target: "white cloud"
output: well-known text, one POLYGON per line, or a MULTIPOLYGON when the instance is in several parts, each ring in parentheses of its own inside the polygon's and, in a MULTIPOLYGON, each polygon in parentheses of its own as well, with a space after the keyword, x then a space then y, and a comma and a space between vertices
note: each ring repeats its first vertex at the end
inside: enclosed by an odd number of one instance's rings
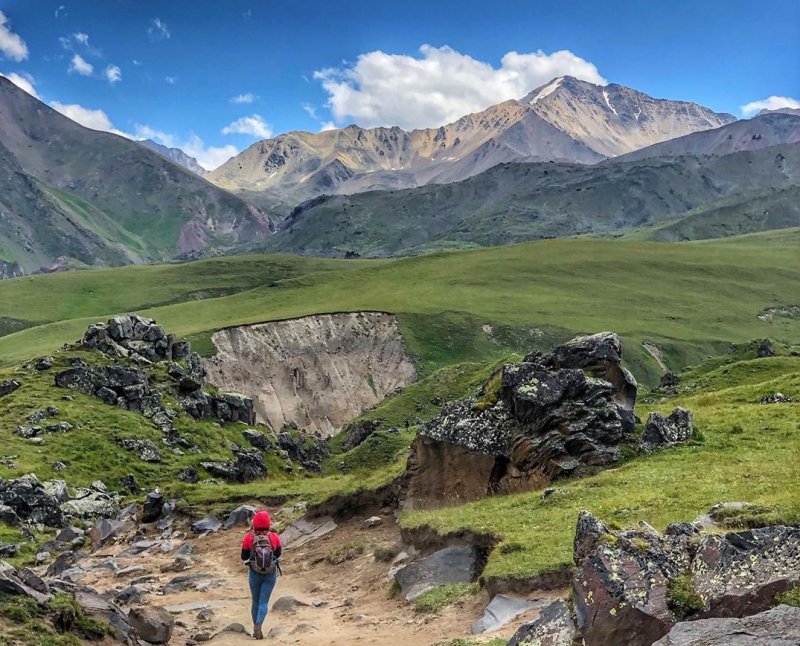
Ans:
POLYGON ((118 66, 114 65, 110 65, 106 67, 104 74, 109 83, 113 84, 119 82, 122 76, 121 70, 118 66))
POLYGON ((0 11, 0 51, 6 57, 16 61, 22 61, 28 59, 28 48, 24 40, 18 35, 11 31, 8 19, 2 11, 0 11))
POLYGON ((79 43, 85 46, 89 47, 89 38, 88 34, 80 32, 76 32, 71 36, 79 43))
POLYGON ((392 54, 376 51, 360 55, 354 65, 315 71, 314 78, 320 81, 329 96, 327 104, 337 122, 353 119, 363 126, 398 125, 405 128, 430 127, 453 121, 465 114, 481 110, 505 100, 520 98, 533 89, 559 76, 568 75, 599 84, 606 84, 595 65, 566 50, 545 54, 542 50, 532 53, 507 52, 497 68, 447 47, 424 45, 420 49, 420 57, 392 54))
POLYGON ((265 139, 272 136, 272 130, 268 124, 264 122, 263 118, 259 114, 254 114, 248 117, 242 117, 231 123, 221 130, 222 134, 243 134, 265 139))
POLYGON ((147 32, 151 39, 155 41, 167 39, 171 38, 171 33, 167 25, 158 18, 151 19, 151 24, 147 32))
POLYGON ((8 74, 0 73, 0 75, 8 79, 18 87, 26 92, 36 98, 40 98, 34 87, 35 81, 31 75, 27 74, 18 74, 13 72, 8 74))
POLYGON ((141 66, 142 64, 142 62, 137 59, 132 59, 131 62, 134 66, 141 66))
POLYGON ((103 110, 87 108, 78 104, 63 104, 57 101, 53 101, 49 105, 57 111, 76 122, 90 129, 109 132, 128 138, 132 138, 130 135, 115 128, 109 117, 103 110))
POLYGON ((237 95, 231 98, 231 102, 237 104, 250 104, 254 103, 257 98, 255 94, 248 92, 237 95))
POLYGON ((165 82, 171 85, 173 85, 177 82, 177 78, 172 76, 166 76, 164 80, 165 80, 165 82))
POLYGON ((208 170, 213 170, 241 151, 237 147, 230 145, 220 147, 206 146, 202 139, 196 135, 192 135, 185 140, 165 132, 154 129, 146 125, 137 124, 135 132, 135 138, 140 140, 145 139, 151 139, 165 146, 172 148, 179 148, 189 155, 197 159, 201 166, 208 170))
POLYGON ((86 61, 83 57, 78 54, 74 54, 71 60, 71 63, 68 71, 77 73, 84 76, 88 76, 92 74, 94 68, 92 64, 86 61))
POLYGON ((56 10, 55 9, 54 16, 55 18, 59 18, 60 14, 66 9, 66 5, 60 4, 56 10))
POLYGON ((333 130, 337 128, 336 124, 334 122, 330 121, 325 121, 327 122, 322 123, 320 127, 320 132, 324 132, 329 130, 333 130))
POLYGON ((774 110, 782 108, 800 108, 800 100, 788 97, 774 96, 767 97, 769 98, 751 102, 741 107, 741 111, 744 116, 751 116, 764 109, 769 110, 774 110))

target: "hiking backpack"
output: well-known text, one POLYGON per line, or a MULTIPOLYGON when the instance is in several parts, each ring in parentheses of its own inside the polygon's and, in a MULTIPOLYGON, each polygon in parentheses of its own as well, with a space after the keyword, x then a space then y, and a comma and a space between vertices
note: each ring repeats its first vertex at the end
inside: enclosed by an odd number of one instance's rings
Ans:
POLYGON ((264 533, 254 533, 254 538, 251 552, 250 565, 255 572, 262 573, 272 573, 275 568, 275 561, 273 548, 270 539, 270 532, 264 533))

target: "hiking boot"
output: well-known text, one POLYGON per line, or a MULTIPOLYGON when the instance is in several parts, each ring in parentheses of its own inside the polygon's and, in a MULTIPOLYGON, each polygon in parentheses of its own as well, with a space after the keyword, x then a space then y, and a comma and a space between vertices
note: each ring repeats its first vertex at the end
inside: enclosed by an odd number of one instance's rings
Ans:
POLYGON ((263 639, 263 635, 262 628, 259 626, 254 626, 253 633, 253 635, 254 639, 258 640, 262 640, 263 639))

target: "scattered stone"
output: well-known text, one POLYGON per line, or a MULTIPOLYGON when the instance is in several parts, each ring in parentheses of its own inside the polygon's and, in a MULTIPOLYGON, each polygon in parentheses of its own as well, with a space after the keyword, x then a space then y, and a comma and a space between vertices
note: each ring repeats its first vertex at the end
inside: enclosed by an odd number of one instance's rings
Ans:
POLYGON ((277 626, 273 626, 269 631, 267 635, 268 639, 274 639, 288 633, 288 628, 277 626))
POLYGON ((191 530, 197 534, 206 534, 216 532, 222 527, 222 522, 218 519, 210 516, 196 521, 191 524, 191 530))
POLYGON ((757 355, 759 358, 763 358, 775 356, 775 352, 772 343, 770 339, 766 338, 761 341, 757 351, 757 355))
POLYGON ((6 525, 11 526, 18 526, 20 523, 20 519, 16 512, 10 507, 4 504, 0 504, 0 522, 6 525))
POLYGON ((273 448, 272 442, 270 440, 264 433, 253 429, 248 429, 243 431, 243 435, 248 442, 255 448, 267 451, 273 448))
POLYGON ((14 568, 4 562, 0 562, 0 592, 15 595, 20 595, 32 598, 42 605, 51 599, 50 594, 43 593, 25 583, 14 568))
POLYGON ((525 599, 518 599, 503 595, 496 595, 486 607, 482 616, 472 624, 471 631, 473 635, 496 630, 508 623, 524 612, 536 607, 536 603, 525 599))
POLYGON ((210 608, 203 608, 197 615, 197 620, 203 622, 208 622, 212 620, 215 616, 215 612, 210 608))
POLYGON ((328 605, 328 601, 319 599, 318 600, 314 600, 311 605, 315 608, 320 608, 328 605))
POLYGON ((205 461, 200 463, 212 476, 219 477, 232 482, 244 483, 265 477, 267 473, 267 468, 262 454, 254 449, 239 449, 234 452, 236 460, 224 462, 214 461, 205 461))
POLYGON ((143 505, 142 518, 142 523, 150 523, 154 522, 160 518, 162 514, 164 502, 163 493, 157 489, 147 494, 143 505))
POLYGON ((52 464, 52 469, 57 472, 61 472, 67 469, 67 466, 63 462, 57 461, 52 464))
POLYGON ((132 575, 141 573, 146 571, 146 568, 142 565, 136 564, 117 570, 115 574, 116 578, 121 578, 128 577, 132 575))
POLYGON ((471 582, 476 578, 479 572, 478 563, 478 552, 474 546, 455 546, 442 549, 426 557, 417 560, 397 571, 393 577, 400 587, 403 597, 407 600, 412 600, 431 588, 446 584, 471 582))
MULTIPOLYGON (((577 634, 575 619, 567 604, 562 600, 557 600, 544 608, 537 619, 520 627, 509 642, 507 646, 523 646, 534 643, 538 646, 571 646, 576 642, 577 634)), ((619 644, 627 643, 623 641, 619 644)))
POLYGON ((373 516, 366 519, 361 523, 362 528, 368 529, 369 528, 374 528, 379 526, 383 524, 383 519, 379 516, 373 516))
POLYGON ((667 417, 658 412, 650 413, 639 443, 639 451, 650 452, 663 448, 686 442, 691 438, 694 432, 694 426, 692 413, 685 409, 678 407, 667 417))
POLYGON ((174 624, 174 619, 170 613, 162 607, 154 606, 133 608, 128 615, 128 620, 131 626, 135 631, 137 635, 147 642, 158 644, 164 644, 168 643, 172 636, 174 624))
POLYGON ((91 529, 89 534, 93 547, 96 549, 119 537, 124 533, 135 529, 134 523, 127 521, 120 521, 112 519, 104 519, 97 522, 91 529))
POLYGON ((244 505, 237 508, 230 512, 224 524, 223 529, 228 530, 238 526, 249 526, 256 512, 255 507, 244 505))
POLYGON ((37 359, 34 361, 33 366, 37 371, 42 371, 50 369, 54 364, 54 358, 51 356, 46 356, 37 359))
POLYGON ((759 400, 761 404, 772 404, 793 403, 794 399, 780 392, 775 393, 770 395, 765 396, 759 400))
POLYGON ((783 605, 752 616, 740 618, 717 618, 677 623, 668 634, 656 642, 653 646, 795 646, 800 643, 800 608, 783 605))
POLYGON ((343 452, 349 451, 363 443, 369 437, 379 428, 382 422, 381 420, 362 420, 348 425, 342 432, 345 438, 343 448, 343 452))
POLYGON ((200 572, 198 573, 190 573, 178 575, 172 579, 164 586, 163 590, 164 594, 170 594, 184 591, 195 588, 198 583, 205 581, 209 581, 214 577, 207 573, 200 572))
POLYGON ((679 383, 679 377, 670 371, 668 371, 661 376, 659 384, 659 389, 667 391, 674 390, 679 383))
POLYGON ((241 623, 231 623, 224 628, 221 632, 225 633, 244 634, 249 636, 250 634, 241 623))
POLYGON ((317 627, 311 624, 307 623, 301 623, 296 626, 290 633, 292 635, 308 634, 309 633, 318 631, 317 627))
POLYGON ((188 483, 193 484, 198 482, 200 478, 198 473, 196 469, 191 466, 187 466, 179 473, 178 478, 180 481, 188 483))
POLYGON ((272 605, 272 611, 287 614, 292 614, 296 611, 298 607, 309 607, 308 603, 299 600, 292 596, 283 596, 276 600, 272 605))
POLYGON ((13 380, 0 380, 0 397, 6 396, 12 393, 20 387, 20 382, 12 379, 13 380))
POLYGON ((142 588, 136 585, 131 585, 118 592, 114 596, 114 601, 119 604, 126 606, 132 606, 130 605, 141 603, 145 592, 142 588))
POLYGON ((152 441, 145 439, 128 438, 120 440, 120 444, 124 449, 135 453, 139 459, 147 462, 156 463, 161 462, 161 455, 157 446, 152 441))
POLYGON ((68 516, 85 520, 90 520, 100 518, 113 518, 120 512, 120 500, 117 494, 109 494, 93 485, 90 490, 78 490, 77 497, 61 504, 62 511, 68 516))
POLYGON ((302 518, 289 525, 280 536, 284 548, 293 547, 299 547, 313 540, 315 540, 333 531, 338 527, 331 517, 322 517, 311 520, 302 518))
POLYGON ((293 425, 285 425, 277 437, 278 446, 285 454, 288 459, 298 464, 308 471, 317 472, 321 471, 321 462, 330 455, 330 448, 325 440, 320 435, 305 432, 296 428, 296 424, 293 425))

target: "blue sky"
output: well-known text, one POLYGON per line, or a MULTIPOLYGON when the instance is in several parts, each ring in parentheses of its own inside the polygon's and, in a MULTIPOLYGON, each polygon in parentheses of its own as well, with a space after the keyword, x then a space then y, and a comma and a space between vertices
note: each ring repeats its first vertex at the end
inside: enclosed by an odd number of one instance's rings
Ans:
POLYGON ((508 98, 518 98, 553 76, 569 73, 597 82, 618 82, 659 97, 689 100, 741 116, 741 106, 774 97, 800 100, 800 3, 795 0, 753 1, 563 1, 447 2, 408 0, 401 2, 366 1, 228 0, 224 2, 120 0, 0 0, 0 72, 32 90, 42 99, 85 124, 181 146, 210 167, 265 136, 295 129, 313 130, 355 122, 365 125, 433 126, 508 98))

